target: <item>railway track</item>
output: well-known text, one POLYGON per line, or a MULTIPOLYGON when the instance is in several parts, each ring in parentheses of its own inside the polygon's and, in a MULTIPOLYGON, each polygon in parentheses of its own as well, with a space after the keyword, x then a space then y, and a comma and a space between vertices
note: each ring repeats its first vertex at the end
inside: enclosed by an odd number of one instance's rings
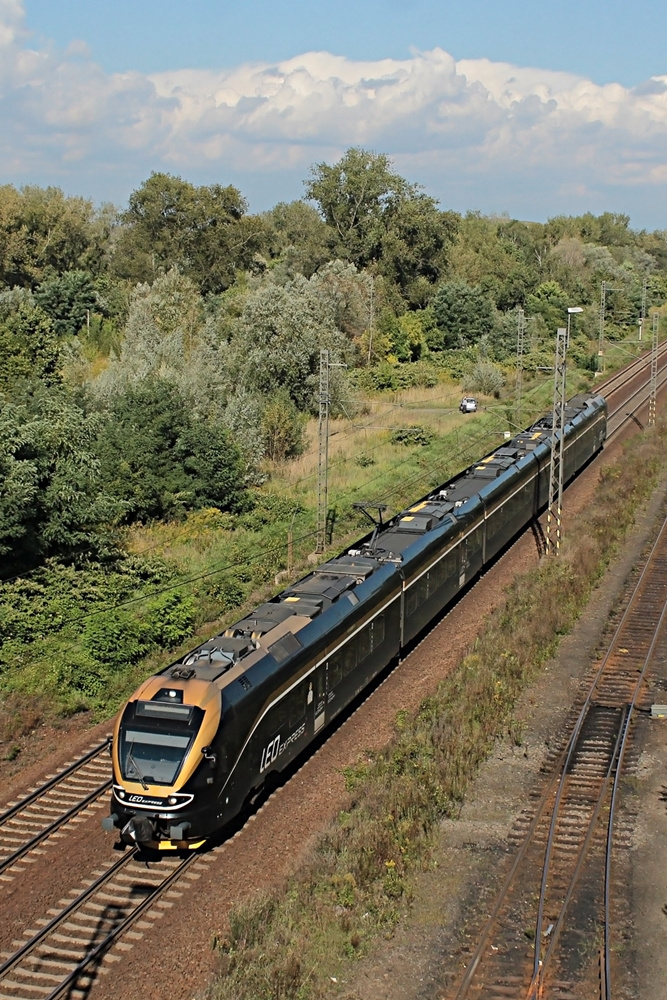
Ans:
POLYGON ((667 524, 665 520, 606 653, 592 671, 585 695, 571 715, 562 746, 546 765, 549 775, 542 793, 532 810, 522 815, 520 847, 455 994, 455 1000, 473 997, 485 1000, 514 996, 534 1000, 543 996, 568 996, 573 948, 580 949, 582 937, 594 925, 604 929, 604 946, 601 959, 600 996, 605 1000, 612 996, 611 913, 612 850, 615 808, 624 762, 633 744, 632 714, 648 708, 647 687, 655 645, 663 635, 667 606, 667 524))
POLYGON ((16 868, 17 862, 29 863, 38 859, 41 845, 51 837, 109 790, 111 786, 109 762, 107 752, 110 742, 107 738, 51 776, 21 799, 9 804, 0 815, 0 880, 12 880, 22 869, 16 868))
POLYGON ((60 908, 49 910, 49 917, 35 922, 42 925, 24 931, 25 942, 14 941, 15 952, 0 955, 0 1000, 54 1000, 66 993, 70 997, 85 996, 100 970, 109 967, 103 965, 110 948, 145 914, 157 919, 162 913, 154 908, 197 858, 194 852, 185 857, 161 857, 153 864, 136 850, 131 850, 104 869, 95 871, 93 880, 84 880, 79 890, 72 890, 73 898, 60 900, 60 908))

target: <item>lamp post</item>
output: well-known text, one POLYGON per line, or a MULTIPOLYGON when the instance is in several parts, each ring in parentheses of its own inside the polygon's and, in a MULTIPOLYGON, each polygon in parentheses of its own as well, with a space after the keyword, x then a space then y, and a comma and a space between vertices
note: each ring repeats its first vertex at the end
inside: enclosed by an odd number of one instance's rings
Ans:
POLYGON ((569 347, 570 339, 571 316, 575 314, 579 314, 583 312, 583 307, 568 307, 567 311, 568 315, 567 326, 567 342, 566 346, 569 347))

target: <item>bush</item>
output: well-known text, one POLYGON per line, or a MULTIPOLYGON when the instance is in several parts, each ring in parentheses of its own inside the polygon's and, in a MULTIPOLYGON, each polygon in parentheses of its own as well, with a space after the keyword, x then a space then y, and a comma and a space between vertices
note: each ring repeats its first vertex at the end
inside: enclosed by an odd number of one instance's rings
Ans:
POLYGON ((266 455, 276 462, 302 454, 305 446, 304 437, 307 417, 301 413, 285 391, 280 391, 266 404, 262 417, 262 427, 264 438, 266 455))
POLYGON ((430 429, 420 425, 411 425, 404 428, 399 428, 393 431, 390 436, 390 440, 392 444, 400 444, 408 446, 427 446, 435 440, 435 434, 430 429))
POLYGON ((470 371, 465 377, 463 382, 465 393, 480 393, 488 395, 498 396, 505 381, 505 377, 501 369, 489 361, 481 360, 476 362, 470 371))
POLYGON ((388 361, 384 361, 374 366, 352 370, 348 376, 350 383, 363 391, 370 392, 387 390, 392 391, 415 387, 424 387, 431 388, 438 384, 438 370, 432 359, 428 358, 414 362, 392 364, 388 361))
POLYGON ((147 634, 153 643, 164 648, 174 648, 191 634, 195 625, 195 607, 193 599, 176 592, 171 592, 160 596, 148 605, 144 619, 144 623, 147 634))
POLYGON ((119 667, 136 662, 149 651, 151 644, 147 626, 123 608, 97 614, 86 622, 83 631, 83 646, 90 656, 99 663, 119 667))

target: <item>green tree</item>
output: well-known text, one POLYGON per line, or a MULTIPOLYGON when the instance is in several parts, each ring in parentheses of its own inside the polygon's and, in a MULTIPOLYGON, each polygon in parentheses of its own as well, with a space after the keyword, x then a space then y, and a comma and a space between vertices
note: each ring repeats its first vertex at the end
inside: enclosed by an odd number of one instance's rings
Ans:
POLYGON ((239 450, 222 427, 194 420, 187 405, 172 383, 150 377, 135 385, 130 384, 113 398, 98 440, 98 449, 105 488, 126 505, 125 521, 133 521, 176 516, 185 510, 208 506, 234 511, 242 509, 246 502, 243 468, 239 450))
POLYGON ((472 287, 462 282, 455 281, 446 283, 440 286, 432 302, 432 307, 437 327, 429 333, 428 346, 436 350, 460 348, 477 343, 481 338, 489 335, 494 327, 493 305, 478 286, 472 287))
POLYGON ((275 265, 283 266, 287 278, 293 278, 297 273, 309 278, 323 265, 332 258, 332 239, 330 230, 316 209, 302 201, 298 200, 288 203, 281 202, 263 216, 269 233, 271 255, 275 265))
POLYGON ((534 294, 528 296, 526 304, 528 312, 542 317, 549 332, 553 333, 565 324, 569 302, 567 294, 556 281, 550 280, 539 285, 534 294))
POLYGON ((33 385, 38 381, 45 385, 56 385, 61 381, 59 372, 61 361, 60 349, 51 320, 43 310, 33 304, 30 296, 20 298, 10 293, 5 296, 5 302, 0 296, 0 396, 11 397, 25 392, 27 384, 33 385))
POLYGON ((112 260, 112 268, 117 276, 135 281, 151 282, 161 273, 175 267, 194 281, 202 293, 218 293, 231 285, 238 270, 252 267, 257 253, 264 248, 267 241, 266 227, 260 218, 246 215, 247 203, 235 187, 216 185, 196 187, 178 177, 162 173, 154 173, 130 196, 128 210, 121 215, 122 226, 112 260))
MULTIPOLYGON (((263 284, 247 298, 237 329, 230 343, 227 358, 230 384, 253 395, 269 398, 279 389, 285 390, 297 407, 303 411, 313 408, 319 375, 320 349, 326 346, 344 358, 349 344, 335 325, 331 300, 322 297, 316 275, 310 282, 301 277, 283 285, 263 284)), ((334 375, 332 382, 334 398, 339 383, 334 375)))
POLYGON ((104 250, 110 234, 111 215, 107 207, 96 213, 92 202, 82 198, 65 196, 59 188, 28 186, 18 191, 10 185, 0 187, 0 284, 33 288, 67 271, 86 270, 96 273, 103 267, 104 250))
POLYGON ((403 295, 416 305, 423 305, 429 287, 440 279, 447 264, 449 246, 456 235, 458 216, 438 210, 436 201, 423 193, 417 185, 411 184, 392 170, 390 159, 385 155, 354 147, 334 166, 323 163, 314 165, 306 185, 307 198, 317 203, 323 218, 332 231, 337 255, 351 262, 360 269, 373 265, 400 288, 403 295))
POLYGON ((87 415, 60 390, 36 388, 18 403, 6 403, 0 407, 0 550, 4 570, 10 575, 36 565, 52 555, 67 560, 83 558, 102 558, 114 549, 110 527, 122 510, 122 506, 102 489, 99 463, 93 451, 99 424, 97 417, 87 415))
POLYGON ((73 336, 79 333, 95 307, 97 300, 92 278, 88 271, 68 271, 60 276, 42 284, 35 290, 35 301, 52 320, 55 332, 59 336, 73 336))

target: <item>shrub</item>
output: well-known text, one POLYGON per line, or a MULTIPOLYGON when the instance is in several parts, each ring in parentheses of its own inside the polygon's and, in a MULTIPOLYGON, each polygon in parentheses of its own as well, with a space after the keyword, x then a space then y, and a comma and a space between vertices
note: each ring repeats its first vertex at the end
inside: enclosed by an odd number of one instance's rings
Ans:
POLYGON ((390 436, 390 440, 392 444, 401 444, 407 446, 427 446, 433 442, 435 438, 435 434, 430 429, 420 425, 411 425, 404 428, 399 428, 393 431, 390 436))
POLYGON ((264 436, 266 454, 272 460, 279 461, 302 454, 305 446, 304 441, 305 428, 307 417, 300 412, 285 390, 277 393, 266 405, 262 417, 262 428, 264 436))
POLYGON ((464 379, 464 390, 469 393, 477 392, 486 395, 492 395, 497 397, 505 381, 504 373, 492 362, 485 360, 478 360, 464 379))
POLYGON ((157 597, 148 607, 144 619, 144 624, 146 631, 153 643, 165 648, 173 648, 190 635, 194 629, 195 621, 195 607, 193 599, 176 592, 171 592, 157 597))
POLYGON ((115 667, 120 667, 130 663, 135 663, 149 651, 151 643, 146 625, 122 608, 96 615, 86 621, 83 631, 83 647, 95 661, 115 667))

